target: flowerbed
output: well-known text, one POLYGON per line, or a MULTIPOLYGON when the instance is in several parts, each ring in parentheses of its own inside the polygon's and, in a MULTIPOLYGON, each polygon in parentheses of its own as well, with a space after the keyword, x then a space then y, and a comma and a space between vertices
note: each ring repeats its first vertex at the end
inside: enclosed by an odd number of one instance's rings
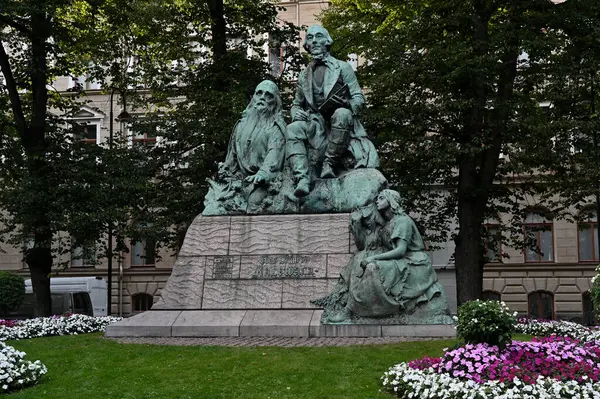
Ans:
POLYGON ((16 320, 4 320, 0 319, 0 326, 3 326, 12 327, 18 323, 18 321, 16 320))
POLYGON ((572 398, 600 398, 600 341, 583 342, 567 337, 552 336, 525 342, 514 341, 501 352, 497 347, 486 344, 468 345, 447 352, 440 358, 426 358, 396 365, 383 375, 383 385, 400 397, 445 398, 539 398, 549 397, 572 398))
POLYGON ((0 321, 0 341, 24 339, 38 337, 61 335, 72 335, 102 331, 104 330, 106 326, 122 319, 115 317, 95 317, 78 314, 73 314, 66 316, 56 316, 14 321, 15 322, 0 321))
POLYGON ((583 341, 593 341, 600 340, 600 330, 597 328, 592 328, 568 321, 552 321, 529 319, 522 318, 518 320, 515 326, 515 331, 519 333, 536 336, 538 337, 556 335, 564 336, 583 341))
POLYGON ((32 362, 24 359, 25 353, 20 351, 0 341, 0 393, 16 390, 37 383, 43 375, 47 372, 47 368, 38 360, 32 362))

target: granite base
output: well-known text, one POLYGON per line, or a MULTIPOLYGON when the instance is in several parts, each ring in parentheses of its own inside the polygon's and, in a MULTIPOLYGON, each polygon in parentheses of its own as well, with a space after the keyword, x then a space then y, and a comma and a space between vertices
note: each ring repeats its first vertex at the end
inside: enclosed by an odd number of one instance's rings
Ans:
POLYGON ((239 337, 377 337, 453 338, 457 335, 455 328, 450 325, 387 325, 371 324, 349 325, 324 325, 319 322, 323 311, 306 309, 294 310, 153 310, 125 319, 106 328, 105 336, 113 338, 120 337, 220 337, 224 336, 239 337))

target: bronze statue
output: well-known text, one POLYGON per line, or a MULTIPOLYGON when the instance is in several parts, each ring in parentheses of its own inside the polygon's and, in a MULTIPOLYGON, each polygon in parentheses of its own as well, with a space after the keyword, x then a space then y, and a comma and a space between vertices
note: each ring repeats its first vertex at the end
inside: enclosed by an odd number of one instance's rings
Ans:
POLYGON ((209 212, 234 214, 239 213, 259 213, 264 206, 268 205, 267 197, 273 194, 271 186, 278 178, 284 164, 285 124, 282 115, 282 103, 278 87, 273 81, 265 80, 256 87, 253 97, 234 128, 229 143, 227 156, 225 162, 220 165, 218 174, 217 181, 209 181, 211 186, 205 200, 205 205, 209 212))
POLYGON ((314 26, 308 29, 304 46, 312 55, 313 61, 300 75, 291 111, 292 123, 286 126, 281 115, 281 101, 276 84, 266 80, 257 87, 254 97, 234 129, 230 142, 227 158, 220 168, 217 178, 209 181, 210 187, 204 202, 204 216, 246 214, 319 213, 347 212, 372 202, 377 194, 387 183, 385 177, 376 169, 379 165, 378 155, 358 117, 365 100, 352 68, 348 62, 337 60, 328 53, 332 40, 325 28, 314 26))
POLYGON ((314 302, 325 307, 324 320, 330 323, 348 323, 363 318, 371 319, 376 318, 410 315, 420 308, 420 312, 412 322, 449 321, 449 311, 443 291, 425 248, 421 235, 414 222, 402 209, 398 192, 386 188, 380 192, 375 203, 351 213, 351 226, 359 252, 356 253, 342 272, 338 285, 330 296, 314 302))
POLYGON ((352 68, 347 62, 336 59, 328 53, 333 41, 326 29, 315 25, 308 29, 303 47, 314 57, 306 69, 301 72, 291 112, 292 122, 286 129, 286 155, 297 183, 294 192, 295 197, 302 197, 309 194, 311 180, 310 176, 311 168, 320 166, 320 172, 316 175, 323 179, 336 177, 336 170, 340 171, 350 168, 375 168, 379 166, 377 153, 358 117, 365 103, 365 99, 352 68), (349 159, 344 158, 349 154, 349 159))

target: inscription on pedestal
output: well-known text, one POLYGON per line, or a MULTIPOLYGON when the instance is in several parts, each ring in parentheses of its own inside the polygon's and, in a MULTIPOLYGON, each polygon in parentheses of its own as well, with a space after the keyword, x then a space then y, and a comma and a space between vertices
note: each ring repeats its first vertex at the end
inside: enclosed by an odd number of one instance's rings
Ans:
POLYGON ((234 260, 233 256, 214 256, 213 274, 212 279, 233 279, 234 260))
POLYGON ((311 255, 262 255, 259 259, 258 264, 251 274, 251 278, 256 279, 289 278, 316 278, 318 274, 321 270, 315 265, 315 261, 311 255))

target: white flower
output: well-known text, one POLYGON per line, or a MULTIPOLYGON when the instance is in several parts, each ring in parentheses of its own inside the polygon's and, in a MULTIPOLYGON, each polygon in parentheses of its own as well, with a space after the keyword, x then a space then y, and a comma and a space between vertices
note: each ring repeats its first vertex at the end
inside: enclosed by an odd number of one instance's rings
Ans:
POLYGON ((488 381, 480 384, 470 380, 460 380, 445 373, 438 374, 431 368, 427 370, 419 370, 413 369, 406 363, 399 363, 388 370, 382 378, 384 389, 388 389, 391 380, 392 390, 398 397, 419 398, 454 398, 459 399, 482 398, 497 398, 501 399, 516 398, 520 399, 587 398, 600 398, 600 383, 591 383, 579 384, 573 380, 565 383, 550 378, 538 377, 535 384, 526 384, 515 378, 512 383, 506 384, 495 381, 488 381))
POLYGON ((32 362, 24 359, 26 354, 4 343, 5 340, 15 340, 56 335, 67 335, 103 331, 107 325, 120 320, 116 317, 93 317, 82 315, 73 315, 66 317, 58 316, 46 318, 39 318, 19 321, 14 327, 0 326, 0 381, 3 391, 10 391, 37 383, 42 376, 47 373, 47 368, 39 360, 32 362))
POLYGON ((43 374, 47 372, 46 368, 40 361, 32 362, 24 360, 25 354, 8 345, 0 341, 0 379, 3 380, 2 391, 9 391, 33 384, 37 382, 43 374))
POLYGON ((21 321, 13 327, 0 326, 0 341, 7 340, 14 340, 38 337, 58 335, 68 335, 104 331, 105 327, 122 319, 115 317, 94 317, 76 314, 68 317, 55 317, 30 319, 21 321))

